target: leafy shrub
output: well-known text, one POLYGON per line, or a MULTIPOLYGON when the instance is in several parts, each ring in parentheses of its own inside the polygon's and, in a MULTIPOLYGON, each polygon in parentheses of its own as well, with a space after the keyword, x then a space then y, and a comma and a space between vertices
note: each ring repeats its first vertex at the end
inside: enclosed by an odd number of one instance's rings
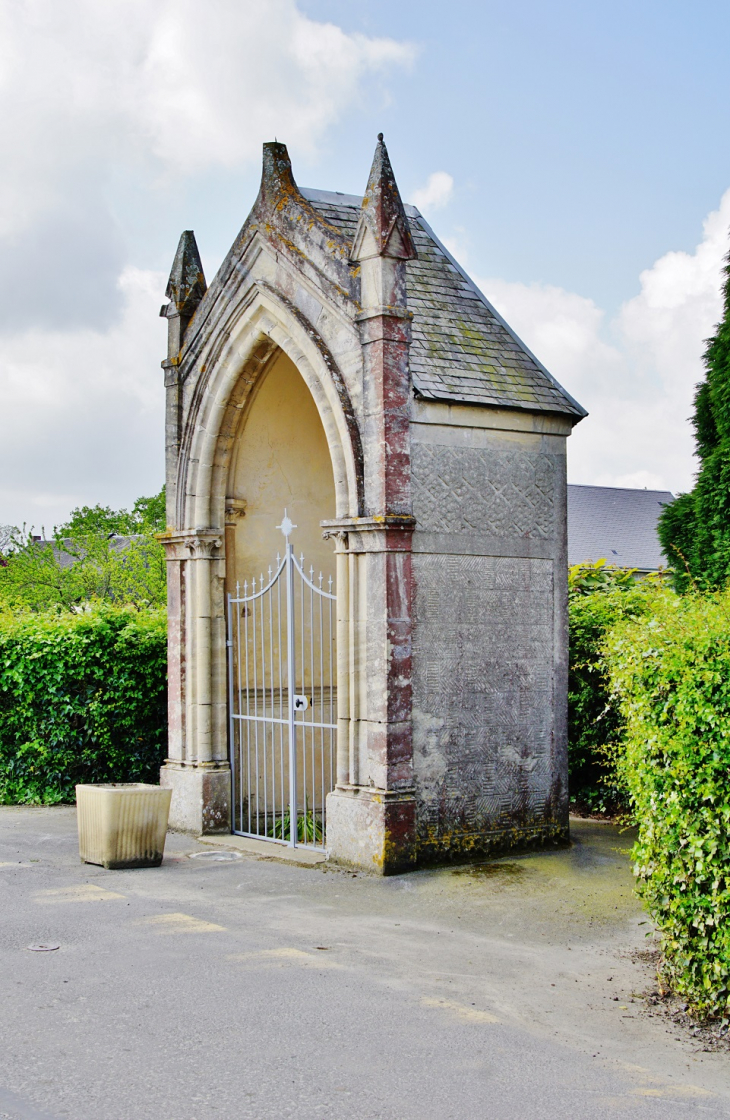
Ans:
POLYGON ((610 694, 610 686, 603 655, 603 645, 609 630, 620 619, 642 615, 650 608, 653 597, 662 586, 655 580, 635 580, 633 572, 608 566, 604 561, 573 566, 569 572, 569 653, 568 732, 569 784, 571 802, 574 807, 591 812, 612 813, 624 808, 625 796, 616 774, 614 757, 622 726, 621 716, 610 694))
POLYGON ((166 602, 166 580, 164 550, 154 535, 165 530, 165 486, 155 496, 137 498, 131 512, 98 505, 74 509, 67 523, 55 529, 53 540, 45 541, 10 526, 0 526, 0 610, 13 611, 29 609, 41 612, 51 606, 68 610, 93 601, 159 606, 166 602))
POLYGON ((76 782, 131 781, 158 781, 158 769, 166 753, 166 623, 164 610, 143 610, 102 604, 78 612, 0 614, 0 803, 26 803, 45 804, 74 800, 76 782))
POLYGON ((568 571, 568 581, 569 593, 572 597, 589 594, 595 591, 634 590, 638 585, 636 577, 637 569, 620 568, 615 566, 609 565, 604 558, 597 561, 588 561, 571 566, 568 571))
POLYGON ((624 724, 620 772, 628 790, 638 830, 634 855, 639 887, 660 932, 663 944, 663 970, 667 983, 703 1016, 730 1013, 730 591, 711 595, 661 596, 653 601, 651 617, 619 621, 607 641, 607 665, 624 724))
POLYGON ((29 535, 24 538, 15 535, 0 567, 0 602, 8 609, 42 611, 50 607, 69 609, 94 601, 160 606, 166 602, 166 579, 164 549, 150 532, 141 533, 129 538, 110 538, 102 533, 90 531, 75 537, 58 538, 53 542, 37 542, 29 535))

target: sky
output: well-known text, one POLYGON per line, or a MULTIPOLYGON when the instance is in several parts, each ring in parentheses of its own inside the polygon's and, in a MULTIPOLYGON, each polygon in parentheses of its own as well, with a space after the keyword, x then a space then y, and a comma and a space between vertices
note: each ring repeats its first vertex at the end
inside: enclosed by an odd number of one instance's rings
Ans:
POLYGON ((530 348, 590 413, 569 438, 570 482, 687 490, 696 467, 689 419, 705 341, 721 314, 720 283, 730 224, 730 72, 724 55, 730 34, 730 6, 715 0, 586 4, 580 0, 471 0, 350 3, 346 0, 104 0, 0 0, 0 261, 0 523, 52 528, 80 504, 128 505, 162 484, 165 326, 158 313, 180 231, 194 229, 210 281, 258 193, 262 142, 276 138, 287 143, 299 185, 357 193, 364 189, 378 131, 384 132, 399 185, 530 348))

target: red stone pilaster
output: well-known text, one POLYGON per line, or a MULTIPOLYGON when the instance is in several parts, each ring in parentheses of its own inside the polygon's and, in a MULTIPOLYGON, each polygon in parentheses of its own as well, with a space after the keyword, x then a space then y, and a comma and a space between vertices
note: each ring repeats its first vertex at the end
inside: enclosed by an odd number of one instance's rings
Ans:
POLYGON ((408 360, 411 337, 411 315, 405 308, 393 307, 362 311, 358 317, 363 355, 363 397, 365 412, 366 475, 365 488, 367 505, 372 511, 384 515, 411 515, 410 474, 410 424, 409 407, 411 390, 408 360))
POLYGON ((412 317, 406 306, 406 261, 416 256, 409 227, 384 144, 380 136, 353 245, 352 260, 360 265, 361 309, 357 317, 362 350, 362 382, 365 516, 326 523, 326 529, 346 540, 350 640, 351 644, 348 696, 348 752, 341 742, 339 775, 348 774, 328 799, 328 843, 335 858, 387 874, 412 866, 415 860, 415 800, 413 788, 412 715, 412 587, 411 538, 414 525, 411 500, 410 412, 411 384, 409 362, 412 317))

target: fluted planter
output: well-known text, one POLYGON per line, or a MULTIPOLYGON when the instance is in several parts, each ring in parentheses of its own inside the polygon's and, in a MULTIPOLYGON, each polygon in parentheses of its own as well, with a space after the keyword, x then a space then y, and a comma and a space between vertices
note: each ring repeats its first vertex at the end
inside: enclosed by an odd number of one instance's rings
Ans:
POLYGON ((76 786, 79 850, 82 861, 113 869, 160 866, 163 856, 172 790, 140 783, 110 783, 106 784, 76 786))

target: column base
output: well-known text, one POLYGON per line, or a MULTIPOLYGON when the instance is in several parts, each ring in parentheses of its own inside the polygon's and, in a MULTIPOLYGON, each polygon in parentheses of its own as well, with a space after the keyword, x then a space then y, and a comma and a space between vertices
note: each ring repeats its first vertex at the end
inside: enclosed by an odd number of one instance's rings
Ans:
POLYGON ((227 766, 213 769, 168 762, 163 765, 160 774, 160 786, 172 789, 169 826, 174 831, 189 832, 198 835, 210 833, 231 833, 231 772, 227 766))
POLYGON ((327 832, 326 841, 329 858, 334 862, 368 871, 380 875, 390 875, 413 869, 416 863, 416 804, 413 792, 396 792, 380 790, 369 787, 338 787, 327 798, 327 832))

